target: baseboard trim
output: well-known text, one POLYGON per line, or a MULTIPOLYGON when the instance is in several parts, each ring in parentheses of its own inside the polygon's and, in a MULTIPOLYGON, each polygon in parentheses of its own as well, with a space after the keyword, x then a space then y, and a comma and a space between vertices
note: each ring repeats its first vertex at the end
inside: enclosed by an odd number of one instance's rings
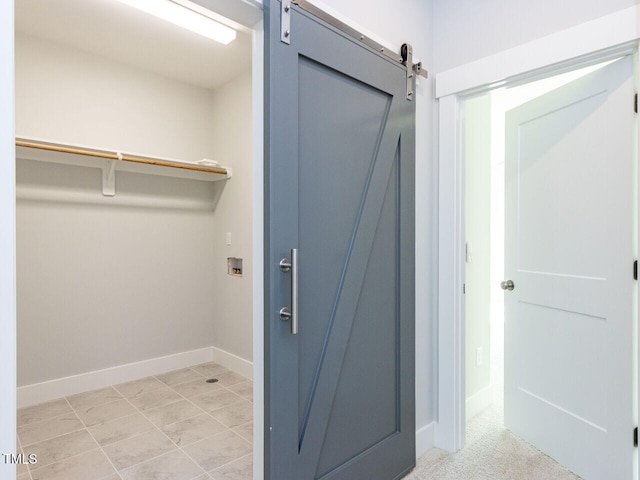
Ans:
POLYGON ((215 362, 249 379, 253 380, 253 363, 236 355, 216 347, 211 347, 212 356, 211 361, 215 362))
POLYGON ((416 458, 420 457, 429 450, 433 448, 435 444, 435 422, 431 422, 416 431, 416 458))
POLYGON ((171 371, 203 363, 214 361, 239 374, 249 378, 253 377, 253 363, 215 347, 208 347, 199 349, 141 361, 109 368, 20 387, 17 390, 17 407, 21 408, 71 395, 105 387, 171 371))
POLYGON ((466 399, 466 420, 469 420, 490 406, 493 402, 493 388, 491 384, 466 399))

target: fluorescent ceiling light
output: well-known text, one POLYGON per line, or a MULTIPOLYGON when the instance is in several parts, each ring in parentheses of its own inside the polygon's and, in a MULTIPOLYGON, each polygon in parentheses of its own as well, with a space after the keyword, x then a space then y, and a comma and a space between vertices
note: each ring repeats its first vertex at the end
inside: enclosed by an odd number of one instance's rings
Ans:
POLYGON ((208 38, 226 45, 236 38, 236 31, 229 27, 174 2, 169 0, 118 0, 121 2, 171 23, 194 32, 208 38))

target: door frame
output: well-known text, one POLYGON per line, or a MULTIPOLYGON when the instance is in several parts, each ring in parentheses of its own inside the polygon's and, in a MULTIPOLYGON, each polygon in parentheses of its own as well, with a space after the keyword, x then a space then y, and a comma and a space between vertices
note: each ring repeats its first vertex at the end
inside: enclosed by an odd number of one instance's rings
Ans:
MULTIPOLYGON (((464 222, 464 156, 462 140, 463 103, 466 98, 501 87, 518 85, 631 54, 635 56, 636 80, 636 91, 639 90, 638 77, 640 30, 637 20, 640 16, 640 6, 634 6, 623 10, 470 63, 436 74, 436 98, 439 104, 438 201, 438 235, 439 253, 438 276, 438 365, 437 388, 438 422, 435 428, 435 446, 450 452, 458 451, 465 446, 465 329, 463 288, 465 271, 464 250, 465 241, 464 222)), ((636 377, 634 387, 637 395, 639 381, 636 377)), ((636 207, 636 212, 640 212, 640 203, 636 207)), ((638 297, 638 284, 634 294, 638 297)), ((636 222, 640 225, 640 213, 636 222)), ((635 135, 640 138, 640 130, 635 135)))
MULTIPOLYGON (((16 250, 15 233, 15 139, 14 108, 14 0, 0 2, 0 80, 0 155, 0 332, 0 389, 3 393, 0 397, 0 453, 14 452, 15 446, 16 418, 14 413, 16 409, 16 272, 15 254, 16 250)), ((1 457, 0 468, 0 478, 15 478, 16 465, 8 464, 1 457)))
POLYGON ((252 324, 253 340, 253 473, 253 479, 258 480, 263 479, 264 463, 264 352, 264 322, 263 318, 264 304, 264 152, 264 31, 263 19, 253 27, 252 36, 252 193, 252 245, 253 265, 252 284, 253 306, 252 324))

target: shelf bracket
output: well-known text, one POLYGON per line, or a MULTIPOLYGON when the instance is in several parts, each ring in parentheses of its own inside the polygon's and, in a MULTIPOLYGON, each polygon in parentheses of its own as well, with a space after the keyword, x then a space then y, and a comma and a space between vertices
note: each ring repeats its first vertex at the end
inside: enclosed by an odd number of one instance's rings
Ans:
POLYGON ((116 162, 122 161, 122 154, 117 152, 118 160, 106 160, 105 164, 102 168, 102 190, 103 196, 108 196, 112 197, 115 196, 115 182, 116 162))

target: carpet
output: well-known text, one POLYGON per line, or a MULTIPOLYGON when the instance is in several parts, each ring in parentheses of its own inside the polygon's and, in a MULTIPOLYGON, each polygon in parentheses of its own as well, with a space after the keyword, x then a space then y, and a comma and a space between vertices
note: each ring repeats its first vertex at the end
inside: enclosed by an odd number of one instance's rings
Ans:
POLYGON ((403 480, 580 480, 580 478, 531 445, 507 431, 503 425, 503 410, 501 402, 496 402, 493 406, 482 412, 468 422, 467 431, 467 447, 454 454, 434 448, 418 459, 416 468, 403 480))

